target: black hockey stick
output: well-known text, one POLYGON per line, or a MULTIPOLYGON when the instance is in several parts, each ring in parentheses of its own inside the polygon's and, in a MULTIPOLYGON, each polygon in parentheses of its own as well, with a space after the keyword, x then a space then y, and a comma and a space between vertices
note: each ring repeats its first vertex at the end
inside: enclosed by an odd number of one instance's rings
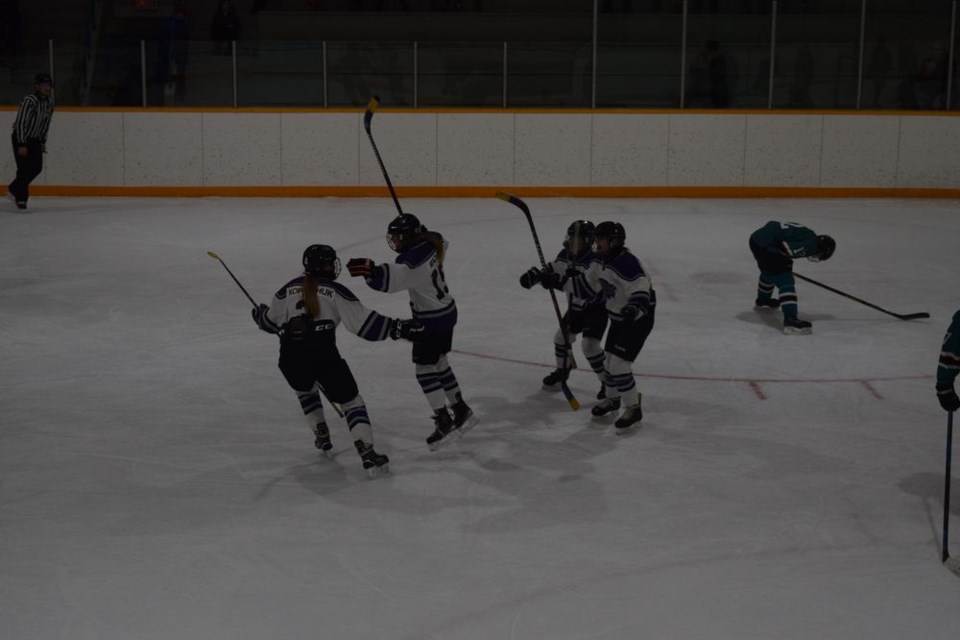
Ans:
MULTIPOLYGON (((208 251, 207 254, 212 258, 218 260, 237 285, 246 296, 255 309, 258 305, 225 263, 219 256, 219 255, 212 251, 208 251)), ((323 390, 321 389, 328 402, 332 405, 338 416, 342 418, 344 414, 339 406, 328 398, 323 390)))
POLYGON ((960 572, 960 557, 951 557, 948 548, 949 511, 950 501, 951 468, 952 450, 953 412, 948 412, 945 474, 944 497, 943 523, 942 546, 942 563, 953 572, 960 572))
POLYGON ((258 305, 239 281, 222 259, 213 251, 208 251, 207 254, 212 258, 218 260, 237 285, 246 296, 255 309, 258 305))
POLYGON ((898 314, 885 309, 844 292, 797 273, 793 272, 795 276, 800 279, 857 302, 886 314, 902 320, 909 320, 925 318, 929 318, 930 314, 926 312, 913 313, 909 314, 898 314))
MULTIPOLYGON (((542 269, 546 271, 546 264, 545 260, 529 207, 521 199, 504 192, 499 192, 496 197, 512 204, 520 209, 525 216, 530 227, 542 269)), ((554 290, 548 289, 563 337, 568 357, 572 357, 572 347, 568 331, 562 315, 560 311, 559 306, 554 290)), ((562 392, 573 410, 578 410, 580 405, 565 380, 560 382, 562 392)))
POLYGON ((394 188, 385 167, 373 137, 371 129, 373 114, 379 104, 379 97, 375 95, 371 99, 366 108, 364 116, 364 127, 391 196, 400 215, 404 214, 394 188))

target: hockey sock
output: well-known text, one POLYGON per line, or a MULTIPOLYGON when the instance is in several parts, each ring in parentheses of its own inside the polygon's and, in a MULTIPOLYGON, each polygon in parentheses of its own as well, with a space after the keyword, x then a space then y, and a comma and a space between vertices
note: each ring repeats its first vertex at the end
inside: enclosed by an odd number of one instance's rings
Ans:
POLYGON ((354 440, 361 440, 366 443, 373 444, 373 438, 372 429, 365 404, 361 396, 359 394, 343 405, 344 415, 348 425, 351 435, 354 440))
POLYGON ((612 353, 607 353, 606 358, 605 372, 607 377, 606 387, 608 392, 608 397, 613 398, 622 396, 628 399, 632 397, 632 392, 636 391, 636 387, 631 368, 631 363, 612 353))
POLYGON ((773 275, 771 279, 778 289, 780 293, 780 307, 783 313, 784 318, 796 318, 798 313, 798 307, 794 276, 790 271, 773 275))
POLYGON ((310 391, 305 392, 297 391, 297 396, 303 412, 312 428, 316 423, 325 422, 323 407, 317 385, 315 385, 310 391))
POLYGON ((757 301, 763 301, 771 299, 775 286, 773 282, 764 275, 762 273, 758 282, 758 286, 757 301))
POLYGON ((437 365, 428 365, 416 364, 416 374, 417 380, 430 406, 434 411, 444 408, 446 405, 443 385, 435 369, 437 365))
MULTIPOLYGON (((574 364, 570 352, 565 343, 563 332, 558 329, 554 337, 555 356, 558 369, 573 368, 574 364)), ((576 334, 568 334, 571 346, 576 341, 576 334)))
POLYGON ((582 350, 587 359, 590 366, 602 384, 606 384, 605 365, 604 367, 605 356, 600 341, 595 338, 590 338, 584 337, 582 344, 582 350))

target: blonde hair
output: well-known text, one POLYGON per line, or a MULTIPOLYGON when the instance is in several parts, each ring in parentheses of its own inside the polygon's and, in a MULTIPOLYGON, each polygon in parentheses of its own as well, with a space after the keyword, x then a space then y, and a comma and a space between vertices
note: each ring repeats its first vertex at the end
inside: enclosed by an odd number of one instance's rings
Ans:
POLYGON ((317 290, 318 284, 314 276, 307 274, 303 281, 302 288, 302 295, 305 311, 309 317, 314 318, 318 316, 320 312, 320 305, 317 290))

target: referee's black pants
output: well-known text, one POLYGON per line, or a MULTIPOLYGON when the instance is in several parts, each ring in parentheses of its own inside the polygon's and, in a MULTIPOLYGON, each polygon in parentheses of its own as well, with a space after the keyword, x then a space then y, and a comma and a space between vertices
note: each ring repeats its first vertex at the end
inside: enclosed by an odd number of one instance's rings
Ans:
POLYGON ((14 134, 11 138, 14 156, 17 168, 16 178, 9 186, 9 191, 18 203, 26 203, 29 196, 29 184, 42 172, 43 156, 40 139, 29 139, 26 144, 27 150, 27 156, 21 156, 18 152, 19 145, 14 134))

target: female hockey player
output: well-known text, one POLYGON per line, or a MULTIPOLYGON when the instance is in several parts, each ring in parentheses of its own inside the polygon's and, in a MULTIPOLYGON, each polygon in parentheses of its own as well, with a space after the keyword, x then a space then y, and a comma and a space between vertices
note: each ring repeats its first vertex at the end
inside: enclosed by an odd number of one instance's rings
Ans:
POLYGON ((415 321, 389 318, 367 309, 349 289, 335 281, 340 272, 340 262, 333 247, 315 244, 304 250, 302 261, 304 273, 290 281, 277 291, 269 307, 263 303, 253 310, 253 318, 262 331, 280 335, 279 367, 289 385, 296 392, 307 421, 315 436, 315 446, 326 453, 333 448, 319 393, 323 392, 329 401, 341 405, 363 467, 372 478, 388 470, 389 457, 374 451, 372 429, 365 405, 349 366, 341 356, 336 345, 335 330, 341 323, 350 331, 367 340, 410 339, 421 329, 415 321))
MULTIPOLYGON (((607 325, 607 316, 602 298, 589 302, 571 295, 568 299, 568 308, 563 317, 571 347, 578 334, 583 334, 582 351, 592 369, 600 380, 601 388, 598 399, 604 398, 604 354, 601 341, 607 325)), ((569 225, 563 245, 555 260, 546 265, 547 269, 557 273, 564 273, 571 267, 583 273, 596 257, 592 250, 595 232, 594 224, 586 220, 578 220, 569 225)), ((556 389, 561 382, 567 380, 574 363, 572 354, 566 343, 564 332, 558 327, 554 337, 554 343, 557 368, 543 379, 543 388, 556 389)), ((520 277, 520 285, 527 290, 542 281, 542 271, 536 267, 532 267, 520 277)))
POLYGON ((604 300, 610 323, 604 348, 605 397, 591 410, 594 417, 602 417, 620 409, 622 402, 625 406, 623 412, 615 422, 616 433, 624 433, 642 419, 641 394, 637 392, 631 366, 641 350, 654 325, 656 297, 651 281, 639 260, 624 246, 625 232, 622 224, 608 221, 596 225, 595 251, 598 257, 584 273, 573 267, 562 274, 551 270, 543 275, 544 286, 563 290, 578 298, 588 301, 596 299, 604 300))
POLYGON ((788 334, 811 334, 812 323, 798 318, 798 307, 794 276, 792 271, 794 258, 804 257, 813 262, 828 260, 835 252, 836 242, 829 236, 815 234, 811 229, 796 223, 771 221, 750 235, 749 246, 760 270, 755 310, 774 310, 779 307, 783 314, 783 333, 788 334), (779 289, 779 299, 774 299, 772 295, 774 288, 779 289))
POLYGON ((393 264, 376 264, 369 258, 355 258, 348 261, 347 268, 352 276, 362 276, 372 289, 390 294, 407 289, 414 318, 424 328, 413 344, 412 359, 416 366, 417 379, 432 409, 435 429, 425 440, 431 450, 435 450, 469 430, 477 422, 471 409, 464 401, 456 378, 447 360, 447 355, 452 348, 453 329, 457 321, 457 307, 446 283, 443 268, 448 244, 439 233, 428 231, 413 214, 403 213, 389 223, 386 236, 388 245, 399 254, 393 264))

